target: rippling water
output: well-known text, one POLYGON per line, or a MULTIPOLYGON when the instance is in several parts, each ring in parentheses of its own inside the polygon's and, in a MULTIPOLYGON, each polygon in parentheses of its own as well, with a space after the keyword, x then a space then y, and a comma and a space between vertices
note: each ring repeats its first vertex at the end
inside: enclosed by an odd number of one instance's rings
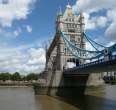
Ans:
POLYGON ((92 90, 88 90, 88 92, 86 92, 86 95, 82 97, 77 99, 76 105, 73 105, 68 102, 67 102, 63 100, 47 96, 35 96, 32 88, 10 88, 0 87, 0 110, 116 110, 116 86, 104 86, 106 87, 98 88, 92 88, 92 90))

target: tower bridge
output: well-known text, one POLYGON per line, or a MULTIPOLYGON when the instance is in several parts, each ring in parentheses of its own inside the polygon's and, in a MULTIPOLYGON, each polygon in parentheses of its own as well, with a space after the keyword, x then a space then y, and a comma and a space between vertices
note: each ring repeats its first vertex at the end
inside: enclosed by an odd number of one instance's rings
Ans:
MULTIPOLYGON (((56 22, 56 33, 53 41, 49 49, 48 48, 47 56, 46 56, 48 60, 47 60, 46 64, 50 65, 49 64, 49 60, 48 62, 49 59, 54 60, 52 59, 56 56, 58 61, 57 64, 57 69, 62 70, 63 70, 63 68, 66 64, 67 61, 72 58, 73 59, 75 59, 75 57, 73 56, 65 45, 62 37, 61 36, 61 32, 65 32, 65 34, 73 43, 74 41, 74 44, 81 48, 85 48, 85 42, 84 42, 82 33, 84 32, 84 19, 83 21, 84 17, 83 18, 82 14, 78 16, 75 15, 73 11, 71 6, 69 5, 67 5, 66 9, 64 13, 64 14, 61 13, 61 11, 57 17, 56 22)), ((82 60, 79 60, 79 63, 82 63, 82 60)), ((49 67, 48 65, 47 67, 49 67)))
MULTIPOLYGON (((73 11, 72 7, 68 4, 64 13, 60 12, 57 17, 56 22, 56 33, 54 38, 46 54, 46 67, 44 72, 43 75, 46 80, 46 86, 49 87, 48 92, 51 93, 51 88, 59 88, 72 87, 76 88, 79 85, 86 85, 86 83, 91 84, 91 83, 95 84, 99 79, 100 81, 100 74, 94 74, 109 71, 116 71, 116 44, 113 45, 109 47, 106 47, 96 42, 89 37, 88 36, 85 32, 84 26, 85 27, 83 14, 81 13, 77 16, 73 11), (70 61, 71 64, 71 62, 75 63, 75 67, 71 68, 68 68, 67 65, 70 61), (88 42, 93 48, 93 50, 86 49, 86 42, 88 42)), ((58 90, 54 92, 57 94, 58 90)), ((62 91, 60 88, 60 92, 62 91)))

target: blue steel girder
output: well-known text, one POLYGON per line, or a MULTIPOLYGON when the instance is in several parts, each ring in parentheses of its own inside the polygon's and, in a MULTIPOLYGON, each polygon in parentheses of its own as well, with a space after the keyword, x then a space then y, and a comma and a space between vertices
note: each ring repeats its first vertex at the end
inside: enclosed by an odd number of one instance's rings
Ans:
POLYGON ((102 56, 103 55, 103 51, 93 51, 87 50, 77 47, 71 42, 66 38, 63 32, 61 32, 61 35, 63 39, 66 46, 73 56, 74 56, 79 59, 83 59, 88 60, 98 58, 102 56))
MULTIPOLYGON (((98 49, 95 51, 86 50, 75 46, 75 44, 74 44, 67 39, 67 36, 66 38, 64 32, 61 32, 61 35, 64 41, 65 45, 71 53, 71 54, 77 58, 86 60, 99 59, 100 57, 104 57, 105 56, 104 51, 106 49, 108 49, 108 54, 112 54, 112 52, 116 51, 116 44, 113 45, 113 46, 105 48, 105 46, 101 46, 103 45, 97 43, 94 41, 93 42, 94 43, 97 45, 98 45, 104 49, 100 51, 98 49)), ((86 35, 86 39, 88 39, 90 44, 93 45, 92 43, 92 40, 90 41, 87 37, 86 35)))

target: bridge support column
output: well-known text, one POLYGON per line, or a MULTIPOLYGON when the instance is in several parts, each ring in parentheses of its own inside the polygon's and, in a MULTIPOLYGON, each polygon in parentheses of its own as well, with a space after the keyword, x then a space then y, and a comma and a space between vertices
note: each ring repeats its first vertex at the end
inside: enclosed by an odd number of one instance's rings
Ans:
POLYGON ((94 86, 103 85, 104 83, 103 79, 102 78, 102 73, 95 73, 97 74, 94 73, 92 74, 90 74, 88 78, 87 84, 85 85, 90 86, 94 86))
POLYGON ((56 70, 56 72, 55 70, 53 74, 52 72, 51 80, 48 88, 48 95, 55 96, 57 94, 58 88, 59 88, 62 77, 62 71, 60 71, 56 70))

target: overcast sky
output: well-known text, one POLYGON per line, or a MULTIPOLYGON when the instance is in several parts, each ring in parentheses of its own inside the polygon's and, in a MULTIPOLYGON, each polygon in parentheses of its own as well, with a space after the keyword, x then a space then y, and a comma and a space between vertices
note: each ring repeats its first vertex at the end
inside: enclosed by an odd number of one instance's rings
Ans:
MULTIPOLYGON (((17 71, 22 73, 23 74, 27 74, 31 72, 36 72, 38 73, 43 70, 45 63, 45 52, 43 48, 41 48, 44 41, 46 41, 49 39, 53 38, 55 33, 55 21, 57 13, 58 13, 59 7, 62 7, 63 12, 64 11, 68 0, 0 0, 0 72, 13 72, 17 71)), ((92 39, 104 45, 110 45, 116 42, 116 30, 115 32, 116 24, 116 0, 77 0, 79 1, 74 0, 70 0, 70 4, 74 7, 73 8, 74 11, 77 15, 80 11, 84 13, 86 33, 91 36, 92 39)))

